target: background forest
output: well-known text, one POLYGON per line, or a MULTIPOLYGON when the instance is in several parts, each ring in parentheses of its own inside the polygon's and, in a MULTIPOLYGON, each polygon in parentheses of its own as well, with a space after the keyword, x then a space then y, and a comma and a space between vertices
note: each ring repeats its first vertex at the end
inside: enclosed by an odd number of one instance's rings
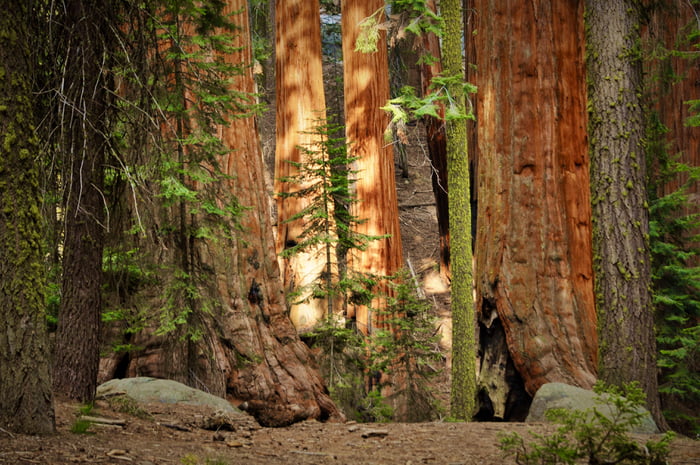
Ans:
POLYGON ((262 425, 281 426, 311 418, 414 421, 438 419, 523 420, 535 393, 544 383, 561 382, 591 389, 598 378, 616 386, 637 382, 659 427, 700 434, 700 264, 698 260, 698 189, 700 142, 700 3, 695 0, 638 1, 626 0, 547 1, 415 0, 334 2, 313 0, 0 1, 0 205, 0 313, 5 324, 0 335, 0 427, 16 432, 45 433, 54 431, 53 396, 91 402, 98 384, 113 378, 149 376, 176 380, 243 405, 262 425), (401 237, 397 183, 412 175, 407 156, 422 151, 429 164, 438 242, 433 270, 416 269, 403 245, 418 242, 401 237), (446 301, 426 299, 424 277, 432 270, 451 291, 446 301), (441 404, 433 380, 447 383, 450 398, 441 404), (438 331, 435 315, 445 307, 450 315, 438 331))

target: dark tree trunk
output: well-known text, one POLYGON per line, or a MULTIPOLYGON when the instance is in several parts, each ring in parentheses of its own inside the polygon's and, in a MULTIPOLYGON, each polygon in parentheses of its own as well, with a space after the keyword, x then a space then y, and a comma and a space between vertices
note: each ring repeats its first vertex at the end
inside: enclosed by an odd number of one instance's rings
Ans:
MULTIPOLYGON (((450 278, 450 243, 449 222, 447 166, 446 141, 444 123, 441 119, 428 116, 425 120, 427 145, 431 164, 431 182, 435 199, 439 233, 439 259, 440 275, 448 282, 450 278)), ((438 37, 431 33, 425 33, 422 38, 422 50, 437 59, 431 64, 425 63, 420 65, 421 77, 421 85, 424 95, 429 92, 429 87, 433 77, 438 76, 442 71, 440 43, 438 37)), ((436 12, 435 2, 431 0, 427 5, 436 12)), ((444 109, 441 105, 441 116, 444 116, 444 109)))
POLYGON ((469 37, 474 37, 476 56, 467 59, 476 65, 469 78, 479 89, 476 95, 478 180, 478 210, 475 252, 477 308, 481 337, 480 397, 489 399, 482 406, 482 415, 506 419, 514 406, 508 399, 522 397, 526 393, 532 396, 542 384, 557 381, 589 388, 595 383, 597 345, 591 258, 591 232, 585 109, 586 101, 583 59, 583 2, 515 1, 496 2, 475 0, 470 2, 469 37), (506 364, 488 360, 508 360, 491 352, 500 350, 501 330, 504 334, 510 357, 522 380, 509 375, 506 364))
POLYGON ((64 134, 61 147, 66 165, 64 202, 65 216, 62 291, 55 351, 54 388, 58 394, 86 402, 94 399, 99 365, 99 333, 101 313, 102 255, 104 245, 105 199, 103 191, 103 179, 107 132, 106 125, 107 89, 102 64, 106 52, 102 38, 105 30, 105 10, 90 2, 79 0, 66 1, 63 36, 66 46, 65 80, 68 84, 64 90, 62 113, 66 116, 62 123, 64 134))
POLYGON ((594 261, 599 339, 599 373, 602 380, 617 385, 638 381, 646 394, 648 407, 660 427, 666 426, 660 408, 658 392, 653 307, 651 296, 650 255, 648 239, 649 225, 647 206, 643 106, 641 93, 642 81, 640 38, 640 3, 630 0, 586 0, 586 33, 589 107, 589 132, 591 167, 591 189, 594 227, 593 231, 594 261))
POLYGON ((0 428, 18 433, 31 434, 45 434, 54 432, 54 415, 51 385, 44 296, 46 284, 42 262, 42 222, 40 216, 39 164, 39 142, 34 134, 31 84, 32 80, 27 26, 30 18, 26 4, 12 0, 2 0, 0 4, 1 11, 0 20, 0 132, 4 143, 0 144, 0 271, 0 319, 3 323, 3 329, 0 333, 0 428))

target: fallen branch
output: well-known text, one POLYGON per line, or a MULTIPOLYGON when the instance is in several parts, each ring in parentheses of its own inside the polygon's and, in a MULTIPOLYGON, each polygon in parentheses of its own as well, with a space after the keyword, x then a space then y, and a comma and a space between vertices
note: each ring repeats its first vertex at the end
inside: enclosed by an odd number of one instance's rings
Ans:
POLYGON ((193 431, 189 428, 180 425, 168 423, 159 423, 160 426, 162 426, 173 429, 186 432, 190 432, 193 431))
POLYGON ((118 426, 126 426, 126 421, 119 419, 112 419, 100 417, 96 417, 84 415, 80 417, 80 420, 98 424, 118 426))

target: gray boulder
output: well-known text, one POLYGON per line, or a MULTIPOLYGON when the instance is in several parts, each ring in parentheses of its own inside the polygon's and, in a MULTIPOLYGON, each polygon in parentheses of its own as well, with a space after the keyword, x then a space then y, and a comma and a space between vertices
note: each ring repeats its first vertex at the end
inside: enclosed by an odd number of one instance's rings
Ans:
POLYGON ((176 381, 146 377, 134 377, 136 378, 113 379, 97 387, 97 397, 109 397, 119 395, 125 395, 139 403, 156 403, 183 404, 201 406, 207 406, 221 412, 243 415, 243 413, 226 400, 205 392, 185 385, 176 381))
MULTIPOLYGON (((552 409, 565 409, 571 411, 590 411, 594 408, 609 418, 615 413, 609 404, 595 400, 600 397, 595 392, 562 383, 549 383, 543 385, 536 393, 530 408, 526 422, 546 422, 545 411, 552 409)), ((660 432, 649 412, 645 408, 638 408, 644 415, 640 424, 628 431, 634 433, 654 434, 660 432)), ((604 399, 605 393, 599 398, 604 399)))

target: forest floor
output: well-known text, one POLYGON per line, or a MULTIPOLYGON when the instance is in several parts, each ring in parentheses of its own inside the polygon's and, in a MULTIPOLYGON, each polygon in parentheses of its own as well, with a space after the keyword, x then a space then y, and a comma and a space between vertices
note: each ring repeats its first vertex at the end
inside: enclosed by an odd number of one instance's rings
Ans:
MULTIPOLYGON (((13 435, 0 430, 0 464, 56 464, 213 465, 258 464, 283 465, 342 464, 365 465, 416 465, 421 464, 506 465, 516 463, 511 459, 504 459, 498 446, 499 433, 515 431, 528 438, 530 431, 542 433, 552 429, 551 425, 516 423, 452 423, 444 422, 375 424, 302 422, 286 428, 261 428, 250 416, 244 421, 234 421, 231 430, 208 430, 201 427, 212 414, 207 408, 168 404, 149 404, 128 413, 116 410, 104 401, 98 401, 90 415, 115 420, 119 425, 92 425, 85 434, 70 432, 77 420, 80 406, 74 403, 58 402, 56 408, 58 434, 49 437, 13 435)), ((700 463, 700 442, 684 438, 674 439, 669 463, 673 465, 696 465, 700 463)), ((639 435, 638 440, 643 441, 647 438, 639 435)))

